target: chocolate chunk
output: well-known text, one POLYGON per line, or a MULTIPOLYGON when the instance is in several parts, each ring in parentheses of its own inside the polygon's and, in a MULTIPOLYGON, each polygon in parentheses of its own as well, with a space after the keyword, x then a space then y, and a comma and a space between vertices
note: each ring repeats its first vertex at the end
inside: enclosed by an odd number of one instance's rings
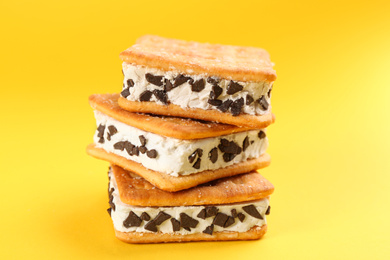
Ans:
POLYGON ((191 228, 189 227, 183 227, 185 230, 190 231, 191 231, 191 228))
POLYGON ((199 157, 196 162, 195 161, 195 165, 194 163, 192 167, 196 169, 200 169, 201 164, 201 160, 199 157))
POLYGON ((141 225, 142 221, 142 219, 137 216, 133 211, 130 211, 129 215, 128 216, 123 222, 123 226, 127 228, 132 227, 139 227, 141 225))
POLYGON ((205 83, 204 79, 200 79, 191 84, 191 87, 192 91, 197 92, 198 92, 202 91, 205 87, 205 83))
POLYGON ((116 134, 118 131, 116 127, 112 125, 108 126, 109 133, 111 136, 116 134))
POLYGON ((136 146, 134 146, 132 150, 132 154, 138 156, 139 154, 139 148, 136 146))
POLYGON ((223 159, 225 162, 229 162, 233 160, 236 156, 236 154, 224 153, 223 155, 223 159))
POLYGON ((98 140, 99 143, 104 143, 104 137, 99 138, 99 142, 98 140))
POLYGON ((195 150, 188 158, 189 162, 192 163, 195 159, 197 155, 198 157, 198 158, 202 156, 203 154, 203 150, 199 148, 195 150))
POLYGON ((111 207, 107 209, 107 211, 111 218, 111 211, 112 211, 111 207))
POLYGON ((258 136, 261 140, 262 139, 266 137, 266 135, 264 131, 260 130, 258 134, 258 136))
POLYGON ((208 103, 213 106, 218 106, 222 105, 223 102, 221 100, 215 99, 210 99, 209 98, 208 103))
POLYGON ((176 231, 180 231, 180 221, 176 220, 175 218, 171 218, 172 227, 174 232, 176 231))
POLYGON ((246 206, 245 205, 242 209, 251 216, 259 219, 263 219, 263 218, 259 212, 257 211, 256 207, 252 204, 250 205, 246 206))
POLYGON ((148 73, 145 76, 146 80, 150 83, 157 86, 162 86, 163 84, 163 80, 162 82, 163 76, 156 76, 152 74, 148 73))
POLYGON ((232 215, 235 219, 237 216, 237 210, 236 209, 232 209, 231 212, 232 215))
POLYGON ((157 99, 158 100, 162 102, 164 104, 168 104, 168 97, 165 91, 161 90, 154 89, 153 93, 157 99))
POLYGON ((195 219, 191 218, 191 217, 184 213, 180 213, 180 222, 182 227, 185 228, 194 228, 198 225, 199 221, 195 219))
POLYGON ((228 218, 224 225, 224 227, 228 227, 234 224, 235 222, 234 217, 230 216, 228 216, 228 218))
POLYGON ((129 88, 126 88, 122 90, 121 95, 122 97, 127 98, 130 94, 129 88))
POLYGON ((227 88, 227 92, 226 93, 230 95, 237 93, 237 92, 242 90, 243 88, 243 86, 236 82, 232 81, 230 81, 227 88))
POLYGON ((238 213, 237 216, 241 223, 242 222, 243 222, 245 218, 245 215, 242 213, 238 213))
POLYGON ((145 137, 142 135, 140 135, 139 138, 141 145, 141 146, 145 146, 147 141, 145 137))
POLYGON ((212 87, 212 91, 210 93, 210 99, 215 99, 219 97, 222 93, 223 89, 217 85, 213 85, 212 87))
POLYGON ((224 227, 225 224, 228 219, 229 216, 223 213, 218 213, 215 217, 213 221, 213 224, 216 225, 223 227, 224 227))
POLYGON ((125 147, 125 143, 126 143, 125 141, 121 141, 114 144, 114 149, 117 149, 123 151, 125 147))
POLYGON ((268 92, 267 94, 270 99, 271 95, 272 87, 271 87, 268 92))
POLYGON ((155 222, 155 225, 159 225, 161 224, 168 219, 172 217, 168 214, 162 211, 160 211, 156 217, 155 217, 153 221, 155 222))
POLYGON ((145 91, 144 92, 140 94, 139 100, 142 101, 150 101, 151 98, 153 93, 151 91, 147 90, 145 91))
POLYGON ((206 217, 206 209, 205 208, 203 209, 199 212, 197 216, 198 218, 205 219, 206 217))
POLYGON ((229 146, 230 142, 226 139, 222 138, 224 139, 221 139, 220 144, 221 142, 221 145, 225 147, 229 146))
POLYGON ((206 218, 215 216, 215 214, 216 216, 218 212, 218 208, 214 206, 208 206, 210 207, 206 207, 206 218))
POLYGON ((109 204, 111 208, 115 211, 116 207, 114 202, 113 201, 113 197, 112 193, 114 192, 114 188, 111 188, 111 190, 109 190, 109 204))
POLYGON ((129 88, 134 86, 134 81, 132 79, 128 79, 127 82, 128 89, 129 88))
POLYGON ((218 157, 218 150, 215 146, 214 148, 210 150, 209 155, 208 155, 211 162, 214 163, 217 161, 218 157))
POLYGON ((246 96, 246 105, 250 105, 254 100, 252 96, 248 94, 246 96))
POLYGON ((185 75, 180 74, 180 75, 176 77, 173 85, 173 88, 175 88, 183 84, 189 80, 191 80, 191 78, 189 77, 183 76, 185 75))
POLYGON ((211 235, 213 234, 214 225, 213 224, 207 227, 206 228, 203 232, 204 233, 211 235))
POLYGON ((100 124, 97 129, 98 132, 97 137, 101 137, 100 138, 104 137, 105 125, 100 124))
POLYGON ((244 104, 244 99, 242 98, 240 98, 236 100, 232 103, 231 108, 231 112, 233 116, 236 116, 240 114, 243 106, 244 104))
POLYGON ((164 91, 167 92, 168 92, 173 89, 173 84, 169 81, 171 80, 165 79, 164 82, 165 83, 164 86, 164 91))
POLYGON ((221 152, 233 154, 240 154, 242 152, 242 148, 233 141, 228 141, 228 143, 225 142, 228 140, 224 139, 221 139, 221 142, 219 146, 218 144, 218 148, 222 151, 221 152))
POLYGON ((125 143, 125 149, 130 156, 134 155, 133 154, 133 151, 134 145, 131 143, 127 141, 125 143))
POLYGON ((230 107, 230 106, 233 102, 233 101, 229 99, 225 101, 219 106, 216 108, 218 109, 222 112, 226 112, 230 107))
POLYGON ((108 132, 106 138, 108 141, 111 141, 111 136, 108 132))
POLYGON ((147 150, 148 149, 144 146, 140 146, 142 147, 139 147, 139 151, 143 154, 145 154, 145 153, 147 150))
POLYGON ((148 221, 152 218, 149 216, 150 215, 145 212, 143 212, 140 217, 141 219, 145 221, 148 221))
POLYGON ((257 101, 260 105, 262 109, 263 110, 267 110, 269 106, 269 104, 265 98, 265 96, 262 96, 262 97, 257 100, 257 101))
POLYGON ((154 221, 152 220, 153 221, 149 221, 144 227, 145 229, 153 232, 157 232, 157 230, 158 232, 157 227, 154 221))
POLYGON ((147 153, 146 153, 149 158, 156 158, 157 156, 157 151, 154 149, 147 151, 147 153))
POLYGON ((250 144, 249 142, 249 138, 250 137, 246 136, 243 142, 243 151, 245 151, 250 144))
POLYGON ((220 79, 216 77, 208 77, 207 80, 207 82, 214 85, 215 84, 219 83, 220 79))
POLYGON ((271 208, 269 205, 265 213, 265 215, 269 215, 270 214, 270 210, 271 208))

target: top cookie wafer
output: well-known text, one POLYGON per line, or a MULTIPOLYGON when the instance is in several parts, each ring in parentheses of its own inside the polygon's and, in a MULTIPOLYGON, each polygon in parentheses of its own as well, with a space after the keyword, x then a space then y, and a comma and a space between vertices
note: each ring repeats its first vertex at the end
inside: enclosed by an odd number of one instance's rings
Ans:
POLYGON ((163 38, 158 36, 147 35, 139 38, 135 44, 120 54, 120 58, 125 62, 150 67, 167 71, 175 69, 190 74, 205 74, 211 76, 216 76, 231 80, 244 81, 251 81, 255 82, 262 81, 273 82, 276 78, 276 74, 272 67, 274 65, 270 60, 269 54, 263 49, 258 48, 191 42, 180 40, 163 38))

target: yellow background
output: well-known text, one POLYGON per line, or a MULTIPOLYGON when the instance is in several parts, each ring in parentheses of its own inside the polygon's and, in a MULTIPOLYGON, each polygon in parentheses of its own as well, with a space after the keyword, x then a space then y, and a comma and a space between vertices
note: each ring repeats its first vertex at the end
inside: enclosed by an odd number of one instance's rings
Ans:
POLYGON ((0 1, 0 110, 1 120, 0 259, 106 259, 110 258, 143 259, 161 258, 180 259, 321 259, 390 259, 390 253, 390 162, 390 104, 390 1, 218 1, 71 1, 0 1), (242 242, 133 245, 122 243, 114 237, 112 224, 107 214, 107 163, 88 157, 85 152, 86 145, 92 141, 95 125, 92 110, 86 100, 91 93, 120 92, 122 83, 121 64, 117 54, 134 43, 135 39, 144 34, 155 34, 163 36, 205 42, 263 47, 269 51, 278 75, 273 91, 272 103, 277 122, 269 128, 270 152, 273 161, 270 167, 261 171, 276 187, 271 203, 272 211, 268 219, 269 231, 261 241, 242 242))

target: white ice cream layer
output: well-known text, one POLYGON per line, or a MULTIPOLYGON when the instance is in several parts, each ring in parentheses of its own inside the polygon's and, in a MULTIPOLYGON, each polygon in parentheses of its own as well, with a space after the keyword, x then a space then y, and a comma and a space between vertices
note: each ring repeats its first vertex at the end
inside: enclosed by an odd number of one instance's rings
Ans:
MULTIPOLYGON (((225 101, 229 99, 234 101, 240 98, 244 98, 244 104, 241 111, 245 114, 256 115, 263 115, 267 113, 271 110, 270 95, 270 89, 272 88, 273 82, 244 82, 238 81, 236 82, 243 86, 243 89, 232 95, 226 93, 230 80, 220 79, 217 85, 223 89, 222 93, 218 98, 218 100, 225 101), (269 105, 268 109, 264 110, 261 105, 256 101, 263 96, 269 105), (246 106, 247 95, 251 95, 254 101, 250 104, 246 106)), ((190 75, 186 74, 184 75, 190 77, 195 81, 201 79, 205 80, 205 88, 199 92, 195 92, 191 90, 191 85, 187 82, 167 92, 168 102, 179 106, 183 108, 197 108, 205 110, 213 109, 219 111, 216 106, 211 106, 208 102, 213 85, 206 80, 209 76, 205 75, 190 75)), ((123 89, 128 88, 127 81, 131 79, 134 82, 134 86, 129 88, 130 95, 125 98, 131 101, 139 101, 140 95, 147 90, 152 91, 156 89, 161 90, 163 88, 149 83, 144 76, 148 73, 158 76, 164 76, 164 78, 169 80, 173 83, 175 79, 180 73, 177 71, 164 71, 152 68, 148 68, 143 66, 138 66, 124 62, 122 65, 124 77, 124 82, 123 89)), ((153 94, 150 100, 162 104, 153 94)))
POLYGON ((259 138, 258 134, 262 130, 265 134, 265 129, 259 130, 254 130, 217 137, 191 140, 183 140, 162 136, 141 130, 118 121, 98 111, 95 111, 97 126, 101 125, 105 126, 104 139, 103 143, 99 142, 100 138, 98 137, 99 131, 94 135, 94 141, 97 147, 142 164, 145 168, 175 176, 184 175, 188 175, 207 170, 213 170, 221 168, 261 156, 266 150, 268 146, 268 141, 267 137, 259 138), (157 150, 157 158, 150 158, 146 154, 131 155, 124 149, 123 151, 114 148, 114 144, 120 142, 127 141, 138 147, 141 146, 139 136, 144 136, 146 140, 146 148, 149 150, 157 150), (229 141, 233 141, 242 148, 245 137, 248 137, 249 146, 243 151, 235 156, 233 160, 226 162, 223 158, 223 154, 218 148, 222 138, 229 141), (210 159, 208 154, 213 148, 217 148, 218 158, 214 164, 210 159), (117 129, 117 133, 111 136, 108 141, 107 135, 109 126, 113 126, 117 129), (190 155, 194 153, 197 149, 202 149, 202 156, 197 155, 193 161, 189 160, 190 155), (198 169, 192 167, 200 158, 200 165, 198 169))
MULTIPOLYGON (((113 202, 115 205, 115 210, 111 209, 111 216, 115 229, 122 232, 143 232, 154 233, 144 228, 147 221, 143 221, 139 227, 125 227, 123 223, 132 210, 139 218, 144 211, 149 215, 152 221, 161 211, 180 221, 180 213, 184 213, 199 222, 195 228, 191 228, 190 232, 181 227, 179 231, 173 232, 173 228, 170 219, 164 221, 161 225, 157 226, 158 231, 164 233, 190 234, 195 233, 201 233, 213 223, 214 217, 209 217, 204 219, 197 217, 200 211, 206 207, 204 206, 189 206, 167 207, 143 207, 133 206, 123 203, 120 198, 115 179, 113 174, 110 174, 110 189, 114 187, 113 198, 113 202)), ((231 210, 236 209, 237 213, 242 213, 245 217, 242 223, 238 218, 236 218, 234 224, 228 227, 222 227, 214 224, 214 232, 226 231, 245 232, 255 226, 259 226, 260 227, 266 223, 265 213, 269 205, 268 197, 260 200, 250 202, 218 205, 212 205, 218 208, 218 212, 231 216, 232 214, 231 210), (252 216, 245 212, 242 208, 249 205, 254 205, 258 212, 259 212, 263 219, 259 219, 252 216)))

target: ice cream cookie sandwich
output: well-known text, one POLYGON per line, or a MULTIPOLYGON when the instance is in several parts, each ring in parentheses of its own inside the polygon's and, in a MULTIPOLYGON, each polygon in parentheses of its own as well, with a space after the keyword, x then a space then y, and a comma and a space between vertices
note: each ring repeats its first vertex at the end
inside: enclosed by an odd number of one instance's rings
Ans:
POLYGON ((160 190, 155 187, 142 178, 113 164, 109 171, 109 201, 110 207, 108 211, 113 221, 116 237, 124 242, 133 243, 152 243, 198 241, 249 240, 262 238, 267 229, 266 215, 270 214, 269 197, 274 189, 273 185, 266 179, 256 172, 252 172, 241 175, 221 179, 193 188, 173 193, 160 190))
POLYGON ((241 126, 264 128, 264 122, 271 123, 274 118, 271 114, 271 92, 276 76, 272 63, 267 52, 259 48, 200 43, 164 38, 156 36, 147 35, 138 39, 136 44, 121 53, 120 57, 123 61, 124 82, 119 103, 122 108, 129 111, 192 118, 241 126))
POLYGON ((91 105, 94 109, 97 123, 97 128, 94 138, 94 143, 87 147, 87 152, 91 155, 135 172, 160 189, 168 191, 176 191, 188 188, 217 179, 244 173, 268 166, 271 158, 265 152, 268 146, 268 141, 265 129, 254 129, 188 119, 132 113, 124 110, 119 107, 117 102, 118 94, 104 94, 102 95, 92 95, 89 100, 91 105))

